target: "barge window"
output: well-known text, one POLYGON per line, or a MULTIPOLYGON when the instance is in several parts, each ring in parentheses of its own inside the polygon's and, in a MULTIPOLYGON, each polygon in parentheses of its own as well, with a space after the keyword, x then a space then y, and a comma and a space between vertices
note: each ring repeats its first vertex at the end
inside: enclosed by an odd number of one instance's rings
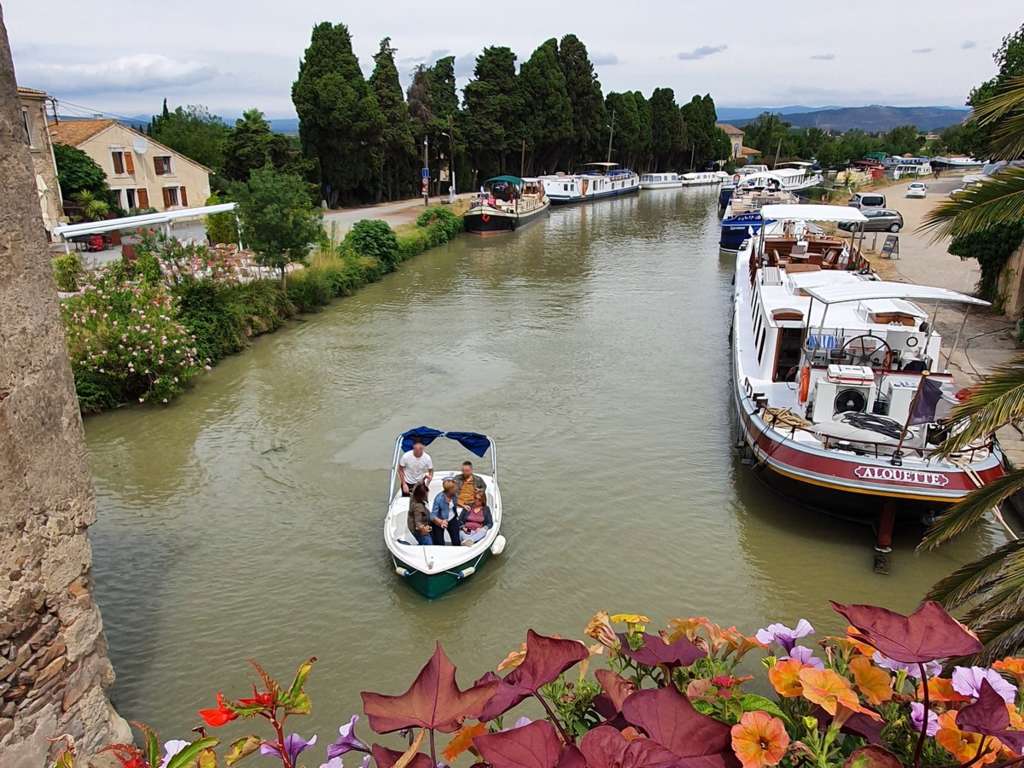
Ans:
POLYGON ((760 365, 763 355, 764 346, 767 334, 766 329, 762 329, 762 332, 758 346, 757 360, 760 365))

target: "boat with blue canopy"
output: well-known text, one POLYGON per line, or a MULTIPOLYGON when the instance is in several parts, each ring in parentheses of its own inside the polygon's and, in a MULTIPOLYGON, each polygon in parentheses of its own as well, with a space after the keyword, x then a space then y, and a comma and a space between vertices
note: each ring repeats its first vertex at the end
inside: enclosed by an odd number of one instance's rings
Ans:
MULTIPOLYGON (((501 555, 507 542, 500 532, 502 517, 502 501, 498 483, 497 450, 492 438, 482 433, 438 430, 424 425, 403 432, 396 439, 388 490, 384 538, 396 572, 417 591, 428 598, 440 597, 479 571, 491 555, 501 555), (446 439, 458 444, 477 457, 490 459, 490 474, 473 471, 484 483, 492 524, 478 540, 458 546, 452 545, 450 535, 445 531, 445 545, 419 544, 408 527, 409 498, 403 496, 398 468, 402 455, 418 441, 427 447, 439 439, 446 439)), ((431 509, 436 496, 441 493, 444 480, 456 478, 461 472, 457 469, 435 469, 428 491, 427 508, 431 509)))

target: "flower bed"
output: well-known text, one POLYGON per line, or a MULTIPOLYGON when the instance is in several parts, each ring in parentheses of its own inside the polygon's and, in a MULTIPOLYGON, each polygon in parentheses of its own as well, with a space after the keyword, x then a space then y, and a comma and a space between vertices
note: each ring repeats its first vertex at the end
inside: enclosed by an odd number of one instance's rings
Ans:
MULTIPOLYGON (((289 768, 320 764, 320 768, 342 768, 347 753, 361 754, 362 768, 432 768, 474 755, 477 765, 504 768, 756 768, 800 766, 859 768, 1009 766, 1024 761, 1024 723, 1018 686, 1024 681, 1024 658, 1006 658, 988 667, 958 666, 949 662, 981 652, 979 640, 935 603, 926 603, 908 617, 874 606, 832 604, 849 624, 845 635, 815 639, 813 627, 802 619, 794 629, 775 623, 749 636, 699 617, 672 620, 657 635, 647 631, 648 618, 637 614, 595 615, 584 631, 593 644, 528 632, 525 643, 465 690, 457 686, 455 668, 439 645, 408 690, 403 694, 361 693, 369 728, 379 734, 404 733, 407 747, 397 751, 357 735, 358 715, 339 728, 339 738, 325 748, 323 761, 310 757, 318 738, 285 733, 287 721, 312 709, 303 687, 316 659, 303 663, 290 686, 281 686, 254 663, 260 684, 251 697, 228 699, 217 693, 215 706, 197 713, 205 724, 194 741, 169 741, 162 750, 156 735, 142 725, 143 746, 118 745, 108 748, 126 768, 216 767, 220 740, 205 730, 261 721, 267 730, 237 737, 219 754, 226 766, 257 752, 289 768), (746 690, 753 677, 738 674, 740 660, 752 653, 762 654, 763 689, 776 691, 773 699, 746 690), (546 716, 534 722, 515 713, 524 701, 538 702, 546 716)), ((73 749, 63 754, 61 768, 70 768, 73 749)))

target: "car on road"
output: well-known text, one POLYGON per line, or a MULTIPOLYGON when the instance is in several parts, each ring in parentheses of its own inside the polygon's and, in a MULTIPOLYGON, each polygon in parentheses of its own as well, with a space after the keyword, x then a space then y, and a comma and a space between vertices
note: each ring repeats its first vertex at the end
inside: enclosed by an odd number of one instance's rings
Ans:
POLYGON ((861 211, 867 219, 867 223, 851 222, 843 222, 838 225, 843 230, 850 231, 880 232, 884 231, 898 233, 904 225, 903 217, 897 210, 884 209, 865 209, 861 211))
POLYGON ((885 208, 886 204, 885 194, 869 192, 864 193, 855 193, 848 203, 849 206, 863 210, 875 208, 885 208))
POLYGON ((927 194, 928 188, 926 184, 919 182, 912 182, 907 188, 905 195, 908 198, 925 198, 927 194))

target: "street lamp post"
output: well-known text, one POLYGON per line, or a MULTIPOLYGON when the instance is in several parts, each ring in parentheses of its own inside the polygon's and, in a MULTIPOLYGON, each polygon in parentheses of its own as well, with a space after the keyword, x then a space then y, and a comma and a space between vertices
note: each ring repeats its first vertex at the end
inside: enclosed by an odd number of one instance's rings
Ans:
POLYGON ((455 153, 453 124, 452 117, 449 115, 449 132, 442 134, 449 138, 450 157, 449 166, 450 181, 449 192, 449 201, 452 205, 455 199, 456 193, 454 158, 455 153))
POLYGON ((429 205, 429 139, 426 134, 423 141, 424 153, 424 162, 422 174, 422 181, 421 183, 425 207, 429 205))

